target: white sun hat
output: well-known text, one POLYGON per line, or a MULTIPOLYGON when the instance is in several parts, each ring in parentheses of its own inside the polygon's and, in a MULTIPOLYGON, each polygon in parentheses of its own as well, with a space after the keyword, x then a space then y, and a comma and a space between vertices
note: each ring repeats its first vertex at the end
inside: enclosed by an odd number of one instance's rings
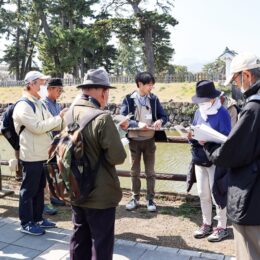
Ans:
POLYGON ((38 79, 50 79, 50 76, 45 75, 38 71, 29 71, 26 75, 24 79, 25 83, 26 84, 30 83, 30 82, 35 80, 38 79))
POLYGON ((235 74, 242 71, 254 69, 260 67, 260 59, 254 54, 249 52, 245 52, 240 54, 239 54, 232 59, 230 70, 230 74, 227 78, 224 84, 224 85, 228 85, 232 80, 235 74))

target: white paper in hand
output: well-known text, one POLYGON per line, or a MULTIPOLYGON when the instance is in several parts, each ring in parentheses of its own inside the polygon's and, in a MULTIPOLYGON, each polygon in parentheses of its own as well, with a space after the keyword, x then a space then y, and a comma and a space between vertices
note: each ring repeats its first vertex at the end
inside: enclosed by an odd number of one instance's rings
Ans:
POLYGON ((192 138, 199 141, 212 142, 219 143, 223 143, 227 140, 227 136, 226 136, 222 134, 210 127, 204 124, 199 125, 193 126, 192 125, 193 134, 192 138))

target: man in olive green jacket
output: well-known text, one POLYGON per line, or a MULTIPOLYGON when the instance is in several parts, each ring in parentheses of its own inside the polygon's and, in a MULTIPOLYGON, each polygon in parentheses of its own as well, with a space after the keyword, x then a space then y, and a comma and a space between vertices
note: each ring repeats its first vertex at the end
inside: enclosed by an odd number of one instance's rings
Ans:
MULTIPOLYGON (((118 177, 116 173, 115 165, 123 163, 126 157, 126 153, 122 144, 117 130, 110 114, 104 112, 89 123, 83 130, 83 136, 86 143, 84 152, 88 157, 92 170, 97 165, 99 160, 101 160, 96 176, 94 188, 90 193, 87 199, 83 204, 72 204, 74 231, 70 244, 70 259, 77 260, 90 260, 95 255, 97 260, 112 260, 113 254, 115 213, 115 209, 121 199, 122 194, 118 177)), ((81 117, 95 108, 100 109, 104 108, 107 102, 110 88, 112 88, 109 82, 108 74, 103 68, 93 70, 89 70, 83 83, 77 87, 82 89, 82 95, 73 102, 72 107, 75 119, 80 121, 81 117)))

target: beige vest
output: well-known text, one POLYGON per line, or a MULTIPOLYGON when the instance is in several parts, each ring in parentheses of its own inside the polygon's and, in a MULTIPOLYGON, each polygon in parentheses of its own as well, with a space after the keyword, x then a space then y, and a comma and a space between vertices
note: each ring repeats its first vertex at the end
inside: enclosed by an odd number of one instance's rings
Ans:
MULTIPOLYGON (((151 109, 150 100, 148 96, 144 104, 143 103, 141 104, 138 98, 138 96, 137 92, 134 92, 131 97, 132 98, 134 98, 134 101, 136 105, 135 115, 134 116, 137 121, 145 123, 150 126, 152 125, 152 113, 151 109)), ((144 140, 151 139, 154 135, 155 130, 130 130, 128 134, 128 137, 134 140, 144 140)))

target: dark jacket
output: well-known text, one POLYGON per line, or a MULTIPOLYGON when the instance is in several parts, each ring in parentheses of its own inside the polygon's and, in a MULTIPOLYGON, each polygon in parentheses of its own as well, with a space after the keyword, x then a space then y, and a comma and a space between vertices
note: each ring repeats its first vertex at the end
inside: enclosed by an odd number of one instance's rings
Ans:
MULTIPOLYGON (((162 119, 162 125, 164 125, 167 121, 167 116, 165 113, 157 96, 151 93, 149 98, 152 112, 152 118, 153 122, 154 122, 159 119, 162 119)), ((135 99, 130 96, 134 93, 130 93, 132 94, 128 94, 124 99, 120 110, 120 114, 127 116, 129 113, 135 114, 136 105, 134 100, 135 99)), ((129 125, 132 127, 136 127, 138 126, 138 122, 135 120, 130 120, 129 125)))
MULTIPOLYGON (((252 100, 247 102, 241 112, 239 120, 231 131, 226 142, 220 146, 213 143, 205 143, 204 148, 215 165, 230 168, 230 172, 228 176, 228 194, 227 211, 228 217, 232 222, 243 225, 260 225, 260 171, 260 140, 259 136, 260 130, 260 101, 252 100)), ((260 91, 260 81, 257 81, 250 89, 244 93, 245 98, 247 99, 260 91)))
MULTIPOLYGON (((101 164, 96 175, 95 187, 90 193, 87 200, 82 204, 76 206, 78 206, 90 208, 101 209, 116 207, 121 199, 122 195, 120 187, 119 179, 117 175, 115 165, 122 164, 126 157, 126 153, 120 139, 119 134, 110 114, 108 113, 104 113, 98 116, 85 127, 82 132, 87 145, 84 146, 84 151, 92 164, 91 166, 93 170, 99 160, 101 160, 101 164)), ((88 100, 80 99, 76 102, 74 109, 74 117, 80 119, 88 109, 88 107, 94 107, 99 108, 98 103, 93 99, 88 100)))

